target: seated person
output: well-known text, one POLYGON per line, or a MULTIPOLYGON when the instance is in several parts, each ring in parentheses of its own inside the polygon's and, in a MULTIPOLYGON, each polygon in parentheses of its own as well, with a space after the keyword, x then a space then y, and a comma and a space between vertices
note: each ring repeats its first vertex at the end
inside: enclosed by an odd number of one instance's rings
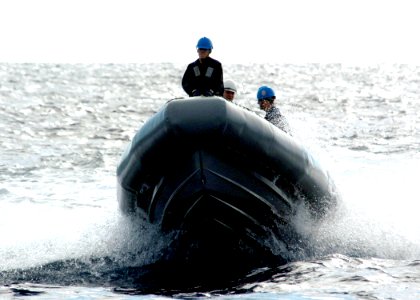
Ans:
POLYGON ((230 102, 233 102, 235 95, 237 92, 236 84, 231 80, 225 80, 224 83, 224 87, 223 98, 230 102))
POLYGON ((260 109, 266 111, 265 119, 285 132, 291 135, 291 130, 287 120, 284 115, 282 115, 278 107, 274 103, 276 97, 274 91, 270 87, 266 86, 261 86, 258 90, 257 94, 257 98, 260 109))

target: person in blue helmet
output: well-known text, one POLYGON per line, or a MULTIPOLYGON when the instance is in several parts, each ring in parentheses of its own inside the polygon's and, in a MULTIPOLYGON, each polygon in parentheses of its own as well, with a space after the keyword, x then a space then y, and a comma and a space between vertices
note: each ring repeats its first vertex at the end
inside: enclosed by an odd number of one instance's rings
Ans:
POLYGON ((211 96, 215 95, 220 96, 223 94, 223 73, 222 64, 209 56, 213 49, 213 45, 210 39, 206 37, 201 37, 196 46, 199 59, 189 64, 182 78, 182 86, 184 90, 190 97, 195 96, 211 96))
POLYGON ((260 109, 266 111, 265 119, 285 132, 291 135, 291 129, 287 120, 285 116, 281 113, 279 108, 274 104, 276 98, 275 93, 273 89, 267 86, 261 86, 258 90, 257 94, 257 98, 260 109))

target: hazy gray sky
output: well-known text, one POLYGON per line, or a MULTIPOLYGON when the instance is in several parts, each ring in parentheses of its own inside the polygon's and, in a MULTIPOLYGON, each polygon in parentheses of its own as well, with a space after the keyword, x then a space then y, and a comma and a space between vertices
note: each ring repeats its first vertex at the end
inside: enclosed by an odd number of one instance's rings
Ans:
POLYGON ((0 62, 164 62, 187 63, 196 58, 195 46, 199 37, 208 36, 214 43, 213 57, 225 63, 276 62, 304 63, 309 62, 377 63, 381 62, 420 63, 420 44, 417 31, 420 27, 419 6, 416 0, 251 0, 217 0, 207 1, 185 0, 0 0, 0 62))

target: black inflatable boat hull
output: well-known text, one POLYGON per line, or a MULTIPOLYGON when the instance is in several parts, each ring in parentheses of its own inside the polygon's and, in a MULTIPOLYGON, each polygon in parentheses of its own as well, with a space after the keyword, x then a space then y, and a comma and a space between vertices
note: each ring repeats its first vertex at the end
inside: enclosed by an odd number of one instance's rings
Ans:
POLYGON ((217 97, 199 98, 171 100, 142 126, 123 155, 117 169, 118 185, 118 199, 121 210, 126 213, 140 212, 150 223, 159 225, 163 233, 174 233, 173 243, 168 246, 167 253, 169 257, 187 264, 196 264, 202 267, 228 266, 239 269, 262 266, 268 263, 280 263, 288 260, 287 251, 296 234, 289 223, 298 206, 304 205, 315 218, 321 218, 328 211, 335 207, 337 199, 335 187, 327 172, 321 168, 306 149, 292 138, 262 118, 253 113, 217 97))

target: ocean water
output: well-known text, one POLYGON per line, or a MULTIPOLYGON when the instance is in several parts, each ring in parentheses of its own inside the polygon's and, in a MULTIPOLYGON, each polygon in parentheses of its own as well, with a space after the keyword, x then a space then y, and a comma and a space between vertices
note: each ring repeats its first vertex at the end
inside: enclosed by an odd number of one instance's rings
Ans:
POLYGON ((338 215, 315 229, 303 221, 295 224, 313 245, 313 254, 274 268, 257 270, 245 281, 214 291, 202 290, 169 292, 144 282, 131 283, 128 270, 151 263, 168 241, 158 235, 155 227, 128 219, 118 211, 116 195, 116 167, 124 148, 139 127, 169 99, 185 96, 180 84, 185 65, 161 64, 0 64, 0 299, 26 298, 33 299, 198 299, 420 299, 420 199, 418 191, 418 173, 420 166, 420 67, 408 65, 352 65, 330 64, 278 65, 224 65, 225 76, 236 81, 240 87, 236 102, 260 114, 255 99, 257 87, 266 83, 277 91, 277 103, 291 124, 295 138, 303 142, 330 172, 342 196, 343 202, 338 215))

